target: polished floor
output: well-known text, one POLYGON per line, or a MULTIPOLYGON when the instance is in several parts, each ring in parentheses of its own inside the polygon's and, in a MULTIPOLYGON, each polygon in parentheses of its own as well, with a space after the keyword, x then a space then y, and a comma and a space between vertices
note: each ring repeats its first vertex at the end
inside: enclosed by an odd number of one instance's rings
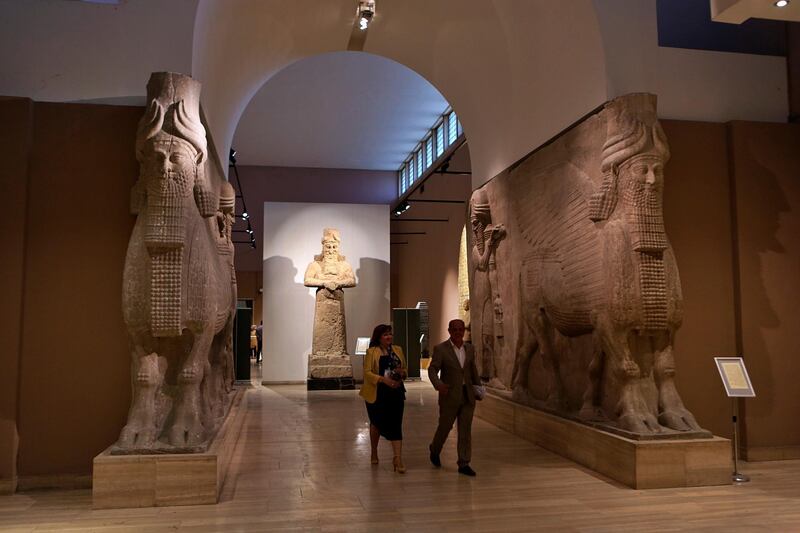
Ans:
POLYGON ((265 388, 254 378, 254 388, 247 393, 247 418, 219 505, 121 510, 91 510, 91 491, 39 491, 0 497, 0 531, 267 531, 290 530, 329 531, 623 531, 800 531, 800 461, 744 464, 741 469, 753 477, 751 483, 735 486, 637 491, 619 485, 477 419, 473 427, 474 455, 472 464, 479 476, 471 478, 456 474, 454 430, 442 455, 444 466, 439 471, 428 464, 427 447, 436 424, 436 396, 428 383, 411 383, 408 387, 404 433, 406 475, 392 473, 390 444, 381 441, 379 466, 369 464, 369 439, 364 404, 354 391, 306 392, 304 387, 291 385, 265 388))

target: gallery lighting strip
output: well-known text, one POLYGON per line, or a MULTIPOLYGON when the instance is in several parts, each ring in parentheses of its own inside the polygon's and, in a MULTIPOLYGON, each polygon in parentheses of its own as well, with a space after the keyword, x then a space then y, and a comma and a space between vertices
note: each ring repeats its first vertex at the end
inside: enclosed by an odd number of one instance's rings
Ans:
POLYGON ((242 206, 242 215, 235 214, 235 219, 242 219, 247 225, 246 229, 242 230, 234 229, 232 233, 247 233, 249 236, 249 240, 241 241, 233 241, 234 244, 249 244, 251 248, 256 249, 256 242, 254 232, 251 224, 250 215, 247 209, 239 177, 238 169, 236 165, 236 157, 237 153, 235 149, 231 148, 229 155, 229 165, 233 170, 238 190, 236 198, 241 200, 242 206))
POLYGON ((453 110, 449 107, 437 120, 432 128, 430 128, 423 138, 414 148, 398 171, 398 197, 402 197, 439 159, 445 152, 452 145, 464 134, 461 124, 453 110))

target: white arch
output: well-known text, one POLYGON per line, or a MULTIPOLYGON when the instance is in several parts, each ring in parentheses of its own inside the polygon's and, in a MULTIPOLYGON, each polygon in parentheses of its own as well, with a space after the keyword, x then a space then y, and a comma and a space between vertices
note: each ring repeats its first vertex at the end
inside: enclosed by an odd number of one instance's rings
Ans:
MULTIPOLYGON (((416 71, 439 90, 458 113, 470 143, 474 185, 480 185, 606 99, 605 51, 591 0, 559 2, 504 0, 381 0, 363 51, 390 58, 416 71)), ((270 77, 289 64, 312 55, 346 49, 355 15, 355 0, 304 0, 296 10, 291 2, 254 0, 200 0, 195 23, 193 54, 193 77, 203 82, 203 103, 221 158, 225 162, 237 123, 251 98, 270 77)))

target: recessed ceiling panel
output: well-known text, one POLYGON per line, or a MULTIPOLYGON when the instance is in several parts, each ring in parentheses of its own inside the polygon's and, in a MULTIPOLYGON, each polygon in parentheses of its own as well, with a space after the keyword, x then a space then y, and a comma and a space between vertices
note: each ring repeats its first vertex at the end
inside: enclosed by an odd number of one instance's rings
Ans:
POLYGON ((448 105, 443 96, 428 82, 413 71, 391 60, 362 52, 336 52, 316 56, 296 62, 274 75, 254 96, 241 118, 233 142, 239 164, 251 165, 386 170, 397 170, 405 158, 448 105))

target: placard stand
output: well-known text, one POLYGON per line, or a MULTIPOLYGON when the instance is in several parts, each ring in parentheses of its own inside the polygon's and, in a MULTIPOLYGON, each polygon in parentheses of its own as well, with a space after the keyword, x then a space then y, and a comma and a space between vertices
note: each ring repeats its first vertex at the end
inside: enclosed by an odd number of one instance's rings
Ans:
POLYGON ((734 470, 732 477, 733 481, 737 483, 750 482, 750 477, 739 472, 738 467, 739 434, 738 429, 738 404, 737 399, 744 397, 755 397, 755 393, 742 357, 715 357, 714 359, 727 394, 733 400, 733 414, 732 418, 734 434, 733 444, 734 470))
POLYGON ((733 432, 734 437, 733 442, 734 470, 732 478, 735 483, 750 482, 750 477, 738 471, 738 451, 739 447, 738 426, 738 397, 732 397, 733 409, 733 415, 732 419, 733 423, 733 432))

